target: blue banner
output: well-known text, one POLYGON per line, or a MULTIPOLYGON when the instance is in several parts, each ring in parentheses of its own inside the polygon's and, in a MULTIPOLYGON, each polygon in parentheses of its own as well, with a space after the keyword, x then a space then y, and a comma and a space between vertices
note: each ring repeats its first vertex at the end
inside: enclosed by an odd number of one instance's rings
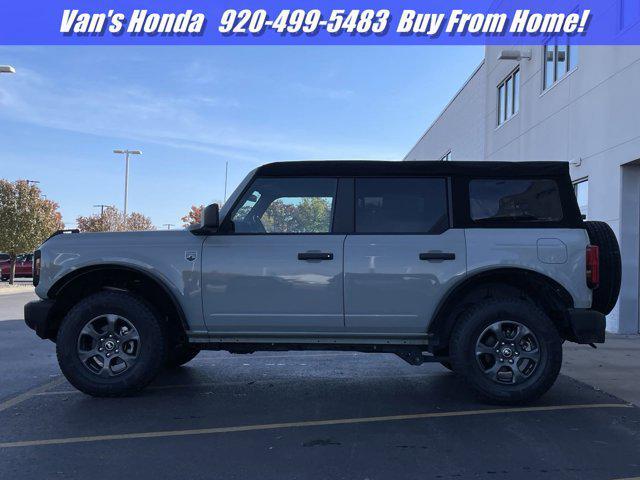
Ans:
POLYGON ((462 0, 454 1, 432 0, 397 1, 388 0, 324 1, 249 0, 241 1, 191 0, 20 0, 4 0, 0 12, 0 44, 8 45, 171 44, 194 45, 315 45, 378 44, 449 45, 490 44, 498 45, 543 44, 551 37, 569 37, 572 43, 610 45, 640 44, 640 8, 631 9, 626 6, 632 2, 621 0, 589 1, 536 1, 530 0, 480 1, 462 0))

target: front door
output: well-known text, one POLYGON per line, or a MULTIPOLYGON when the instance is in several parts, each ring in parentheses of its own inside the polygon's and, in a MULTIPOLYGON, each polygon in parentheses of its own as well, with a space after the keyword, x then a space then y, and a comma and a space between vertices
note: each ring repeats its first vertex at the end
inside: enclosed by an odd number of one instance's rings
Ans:
POLYGON ((464 229, 450 229, 446 180, 442 178, 356 178, 355 233, 347 237, 345 244, 345 324, 348 331, 360 333, 425 333, 429 322, 440 300, 454 283, 466 273, 466 254, 464 229))
POLYGON ((332 221, 338 180, 330 178, 256 178, 222 224, 220 233, 208 237, 204 243, 202 264, 203 286, 203 307, 207 326, 210 332, 247 334, 253 332, 258 336, 270 332, 317 332, 342 330, 344 326, 343 297, 343 247, 345 234, 332 235, 332 221))

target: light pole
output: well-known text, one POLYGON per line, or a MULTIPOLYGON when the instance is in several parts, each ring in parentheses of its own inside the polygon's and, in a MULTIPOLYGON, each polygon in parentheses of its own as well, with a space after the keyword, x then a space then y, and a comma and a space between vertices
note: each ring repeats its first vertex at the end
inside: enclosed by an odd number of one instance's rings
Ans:
POLYGON ((128 187, 129 158, 129 155, 140 155, 143 153, 139 150, 117 150, 113 150, 113 153, 118 154, 125 154, 125 185, 124 208, 124 217, 126 222, 127 214, 128 187))
POLYGON ((7 65, 0 65, 0 73, 6 73, 15 74, 16 72, 15 68, 13 66, 7 65))
POLYGON ((228 161, 226 161, 225 164, 225 175, 224 194, 224 198, 223 203, 225 203, 227 198, 227 193, 228 173, 228 161))

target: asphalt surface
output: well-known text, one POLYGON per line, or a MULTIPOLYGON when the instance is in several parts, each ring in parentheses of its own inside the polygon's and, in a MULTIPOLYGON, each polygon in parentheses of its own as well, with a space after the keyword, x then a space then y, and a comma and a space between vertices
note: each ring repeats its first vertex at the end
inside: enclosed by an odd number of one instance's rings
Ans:
POLYGON ((502 408, 479 403, 465 385, 454 375, 435 363, 412 367, 393 355, 334 352, 282 352, 235 355, 219 352, 203 352, 188 366, 161 374, 152 386, 136 397, 120 399, 95 399, 77 392, 59 375, 53 343, 37 339, 21 320, 8 320, 7 313, 32 295, 14 294, 0 297, 0 479, 80 478, 193 479, 438 479, 461 478, 484 479, 614 479, 640 476, 640 410, 612 396, 563 375, 545 397, 524 409, 502 408))

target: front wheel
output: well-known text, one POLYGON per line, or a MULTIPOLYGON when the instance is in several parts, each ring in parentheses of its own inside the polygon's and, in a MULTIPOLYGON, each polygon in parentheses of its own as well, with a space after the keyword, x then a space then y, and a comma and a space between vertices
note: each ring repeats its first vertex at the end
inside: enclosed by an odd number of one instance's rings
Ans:
POLYGON ((90 395, 108 397, 128 395, 141 389, 150 383, 161 370, 166 359, 166 345, 165 330, 160 321, 142 299, 126 292, 104 291, 85 298, 72 308, 64 319, 57 335, 57 356, 62 372, 70 383, 79 390, 90 395))
POLYGON ((562 341, 555 326, 548 316, 533 303, 519 298, 484 300, 468 310, 457 323, 450 342, 450 357, 454 371, 460 375, 487 401, 503 404, 517 404, 534 400, 546 392, 554 383, 559 373, 562 362, 562 341))

